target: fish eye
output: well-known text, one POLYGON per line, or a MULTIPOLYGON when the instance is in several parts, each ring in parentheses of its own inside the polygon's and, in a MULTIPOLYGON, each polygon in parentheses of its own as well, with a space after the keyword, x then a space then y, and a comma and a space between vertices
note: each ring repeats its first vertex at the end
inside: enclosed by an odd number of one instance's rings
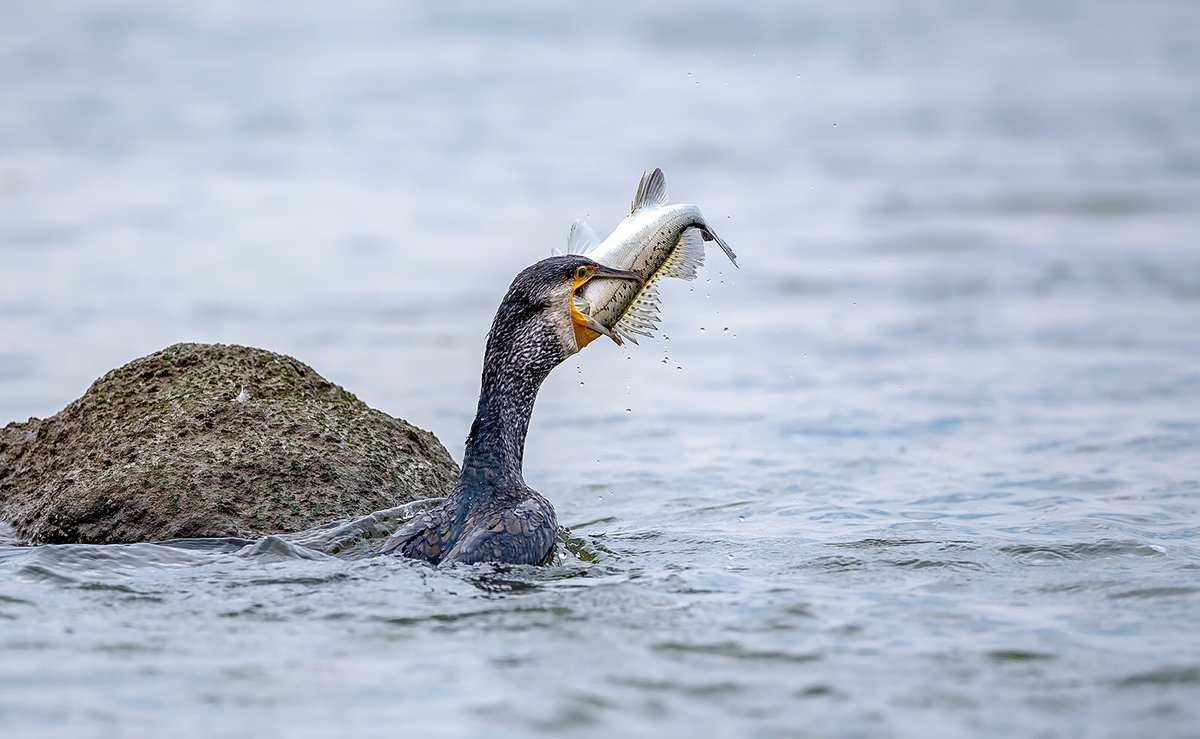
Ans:
POLYGON ((590 269, 587 265, 581 265, 576 269, 575 274, 575 279, 582 279, 588 276, 590 269))

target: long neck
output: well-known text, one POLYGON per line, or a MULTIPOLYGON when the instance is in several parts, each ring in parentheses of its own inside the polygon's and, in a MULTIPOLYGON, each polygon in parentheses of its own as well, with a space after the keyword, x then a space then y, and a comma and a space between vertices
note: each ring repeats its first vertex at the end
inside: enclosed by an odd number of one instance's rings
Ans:
POLYGON ((527 331, 531 326, 506 313, 502 307, 488 338, 476 417, 467 439, 459 488, 460 493, 486 494, 490 490, 523 486, 522 469, 524 446, 535 399, 541 383, 561 358, 556 348, 541 340, 538 331, 527 331))
POLYGON ((501 483, 520 483, 522 479, 523 452, 537 387, 526 378, 521 383, 499 382, 489 383, 485 381, 481 391, 476 416, 466 443, 462 475, 463 481, 501 483))

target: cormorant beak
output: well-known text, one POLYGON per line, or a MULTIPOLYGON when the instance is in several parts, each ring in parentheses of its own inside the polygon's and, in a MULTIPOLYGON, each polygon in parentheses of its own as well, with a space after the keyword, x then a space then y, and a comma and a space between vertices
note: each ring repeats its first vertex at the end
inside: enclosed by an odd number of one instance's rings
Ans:
POLYGON ((577 346, 581 349, 600 335, 606 336, 613 340, 617 345, 623 345, 623 341, 618 335, 590 316, 585 315, 576 308, 574 301, 575 292, 593 278, 608 278, 635 281, 640 287, 645 283, 640 274, 631 271, 619 270, 600 265, 588 275, 581 279, 573 279, 571 293, 569 299, 570 310, 577 346))

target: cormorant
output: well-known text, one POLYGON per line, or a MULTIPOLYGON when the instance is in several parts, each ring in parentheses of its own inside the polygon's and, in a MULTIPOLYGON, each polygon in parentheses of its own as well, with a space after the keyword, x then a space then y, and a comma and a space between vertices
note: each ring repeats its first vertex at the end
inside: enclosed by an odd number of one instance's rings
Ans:
POLYGON ((607 335, 620 345, 623 341, 607 327, 580 312, 574 304, 575 292, 593 278, 611 278, 643 282, 637 273, 611 269, 580 255, 549 257, 523 270, 514 280, 499 307, 487 338, 477 413, 467 438, 461 475, 446 501, 398 529, 384 545, 380 553, 394 553, 435 563, 471 563, 488 561, 521 564, 539 564, 549 560, 557 534, 556 514, 551 503, 525 483, 522 476, 523 449, 537 390, 552 369, 599 335, 607 335))

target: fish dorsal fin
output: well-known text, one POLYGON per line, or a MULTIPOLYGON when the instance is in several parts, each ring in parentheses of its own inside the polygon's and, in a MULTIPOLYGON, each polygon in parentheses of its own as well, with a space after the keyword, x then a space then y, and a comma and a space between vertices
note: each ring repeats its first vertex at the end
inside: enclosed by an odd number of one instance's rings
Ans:
POLYGON ((643 208, 661 206, 667 204, 667 196, 665 176, 659 167, 652 170, 648 170, 643 173, 639 182, 636 193, 631 205, 631 214, 643 208))
POLYGON ((581 219, 577 219, 571 225, 567 241, 566 254, 584 255, 592 251, 599 242, 597 235, 587 222, 581 219))

